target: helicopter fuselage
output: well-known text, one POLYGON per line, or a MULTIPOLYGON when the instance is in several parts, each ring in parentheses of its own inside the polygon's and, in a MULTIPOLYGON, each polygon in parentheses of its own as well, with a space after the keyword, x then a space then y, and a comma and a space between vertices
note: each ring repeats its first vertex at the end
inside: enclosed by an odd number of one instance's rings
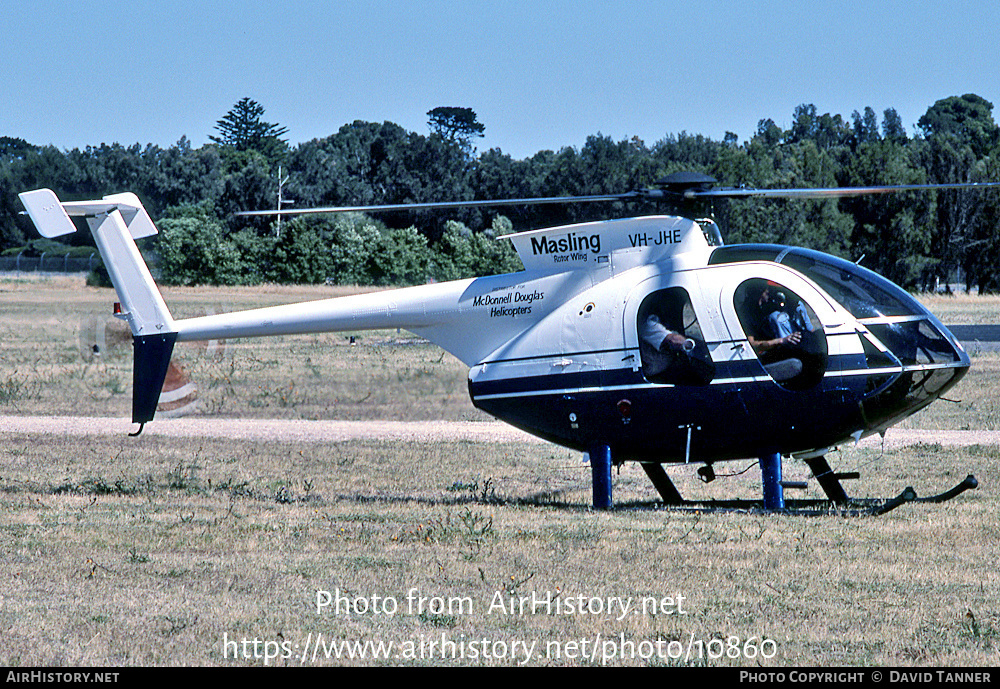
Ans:
MULTIPOLYGON (((70 215, 85 217, 121 302, 115 310, 133 330, 133 420, 141 429, 154 417, 175 342, 304 333, 402 328, 427 338, 469 365, 469 393, 476 407, 542 438, 590 454, 595 508, 612 507, 611 464, 640 461, 666 504, 685 504, 660 464, 686 462, 704 463, 698 474, 711 481, 714 461, 757 457, 761 466, 764 510, 785 510, 781 458, 787 454, 805 460, 832 504, 879 514, 917 497, 911 489, 877 506, 849 498, 839 481, 854 475, 833 473, 823 456, 835 444, 883 431, 937 399, 963 376, 971 362, 957 341, 931 313, 895 284, 848 261, 806 249, 769 245, 723 246, 716 224, 665 215, 573 225, 508 235, 525 268, 521 272, 175 321, 133 241, 157 231, 135 194, 119 194, 92 201, 60 202, 52 191, 44 189, 19 194, 41 235, 52 238, 76 231, 70 215)), ((923 500, 942 501, 977 485, 972 475, 952 490, 923 500)), ((829 194, 832 190, 778 190, 777 194, 829 194)), ((887 191, 847 189, 837 195, 887 191)))
POLYGON ((944 326, 926 309, 896 285, 852 263, 812 250, 769 245, 713 246, 714 232, 690 220, 665 215, 544 229, 511 237, 526 269, 522 272, 174 322, 179 341, 303 332, 401 327, 428 338, 470 365, 469 392, 475 407, 535 435, 580 451, 602 445, 610 447, 615 461, 670 462, 711 462, 772 454, 816 453, 843 442, 879 432, 932 402, 958 381, 969 367, 969 358, 944 326), (666 352, 657 362, 641 338, 645 321, 654 311, 669 328, 691 343, 687 351, 666 352), (754 342, 774 338, 767 331, 779 317, 791 319, 797 313, 802 342, 758 353, 754 342), (775 299, 761 300, 764 289, 775 299))
POLYGON ((469 391, 474 405, 498 418, 558 444, 585 451, 598 447, 619 462, 706 462, 772 455, 817 455, 840 442, 880 432, 933 401, 961 379, 971 362, 956 340, 931 313, 896 285, 848 261, 806 249, 768 245, 723 246, 715 223, 668 216, 653 216, 559 227, 508 235, 526 269, 522 272, 174 321, 133 241, 157 232, 134 194, 120 194, 97 201, 61 203, 49 189, 20 194, 41 234, 50 238, 75 231, 69 214, 85 216, 122 302, 121 315, 130 323, 135 345, 133 420, 141 424, 153 418, 158 395, 175 341, 404 327, 440 345, 469 366, 469 391))

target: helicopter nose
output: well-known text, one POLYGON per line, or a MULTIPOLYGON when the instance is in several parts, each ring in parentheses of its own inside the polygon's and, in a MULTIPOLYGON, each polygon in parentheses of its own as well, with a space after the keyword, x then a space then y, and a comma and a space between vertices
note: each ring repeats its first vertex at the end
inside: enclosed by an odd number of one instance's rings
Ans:
POLYGON ((948 391, 964 376, 970 365, 970 358, 956 338, 936 318, 928 315, 867 320, 865 327, 885 348, 897 374, 892 377, 892 382, 880 387, 862 403, 870 428, 882 427, 886 421, 895 421, 916 412, 948 391))
POLYGON ((970 362, 968 355, 952 334, 941 324, 931 317, 909 316, 883 319, 879 322, 868 321, 865 324, 868 329, 899 361, 904 368, 920 367, 943 368, 967 368, 970 362))

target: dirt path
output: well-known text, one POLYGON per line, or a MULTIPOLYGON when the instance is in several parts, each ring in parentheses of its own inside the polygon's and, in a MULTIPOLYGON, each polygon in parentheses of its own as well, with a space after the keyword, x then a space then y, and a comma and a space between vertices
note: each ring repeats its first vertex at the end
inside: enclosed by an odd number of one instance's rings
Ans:
MULTIPOLYGON (((178 418, 152 421, 145 428, 142 435, 173 437, 209 437, 264 441, 341 441, 359 439, 409 440, 423 441, 466 440, 481 442, 546 442, 500 422, 472 422, 432 421, 424 422, 327 420, 323 421, 199 418, 178 418)), ((83 435, 123 435, 134 431, 139 427, 120 418, 15 416, 0 416, 0 434, 9 433, 83 435)))
MULTIPOLYGON (((359 439, 409 440, 423 441, 464 440, 479 442, 547 442, 500 422, 465 422, 443 421, 417 422, 385 421, 345 421, 265 420, 202 418, 159 419, 147 425, 143 435, 173 437, 216 437, 263 441, 341 441, 359 439)), ((138 428, 123 418, 18 416, 0 416, 0 434, 89 435, 124 435, 138 428)), ((919 443, 938 443, 948 446, 984 444, 1000 445, 1000 431, 951 431, 891 429, 884 440, 887 448, 919 443)), ((877 436, 862 441, 861 445, 881 443, 881 439, 877 436)))

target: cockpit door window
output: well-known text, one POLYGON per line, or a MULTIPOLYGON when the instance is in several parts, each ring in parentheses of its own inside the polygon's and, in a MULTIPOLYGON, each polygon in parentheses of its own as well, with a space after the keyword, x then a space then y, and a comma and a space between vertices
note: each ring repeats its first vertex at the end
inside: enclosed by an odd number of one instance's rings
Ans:
POLYGON ((708 385, 716 372, 688 292, 683 287, 672 287, 652 292, 643 299, 637 311, 636 322, 642 371, 644 376, 649 382, 682 385, 708 385))
POLYGON ((828 355, 828 345, 820 319, 810 305, 797 294, 783 285, 765 279, 751 279, 742 283, 735 291, 734 304, 738 318, 753 351, 770 377, 781 386, 791 390, 803 390, 816 386, 825 374, 828 355))

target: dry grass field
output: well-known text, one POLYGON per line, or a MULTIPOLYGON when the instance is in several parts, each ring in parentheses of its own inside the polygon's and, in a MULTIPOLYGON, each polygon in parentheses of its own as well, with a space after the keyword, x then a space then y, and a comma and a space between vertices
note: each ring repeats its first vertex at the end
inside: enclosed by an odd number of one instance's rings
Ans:
MULTIPOLYGON (((982 486, 948 503, 907 505, 878 518, 695 514, 660 509, 643 471, 629 464, 615 476, 616 512, 591 511, 589 471, 577 454, 546 444, 402 441, 300 442, 199 438, 33 435, 0 430, 0 664, 30 666, 209 665, 238 666, 397 665, 992 666, 1000 662, 1000 529, 995 488, 1000 482, 1000 447, 844 447, 830 459, 835 468, 863 473, 848 489, 860 495, 888 496, 912 484, 921 495, 936 492, 975 472, 982 486)), ((439 350, 404 333, 379 332, 314 336, 178 346, 176 359, 198 385, 200 416, 266 419, 487 420, 467 400, 464 366, 439 350)), ((87 288, 76 278, 0 280, 0 415, 129 416, 132 361, 119 324, 109 317, 112 292, 87 288)), ((997 354, 979 354, 969 375, 948 397, 905 423, 912 428, 999 429, 997 354)), ((170 289, 165 296, 177 317, 336 295, 336 288, 170 289)), ((683 493, 694 498, 757 497, 760 474, 751 462, 734 462, 719 480, 703 486, 691 467, 670 470, 683 493)), ((936 298, 931 307, 949 323, 998 322, 998 301, 936 298)), ((788 479, 806 478, 806 467, 787 462, 788 479)))

